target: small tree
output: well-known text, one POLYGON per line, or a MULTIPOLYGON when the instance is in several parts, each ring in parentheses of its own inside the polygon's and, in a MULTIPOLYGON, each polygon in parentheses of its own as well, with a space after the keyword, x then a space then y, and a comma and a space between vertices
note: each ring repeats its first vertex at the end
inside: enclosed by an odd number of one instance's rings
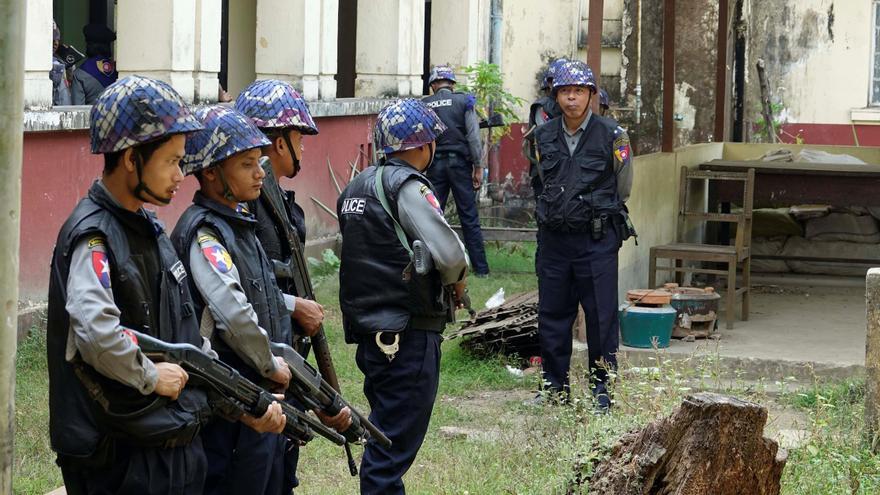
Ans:
POLYGON ((510 123, 515 122, 518 118, 515 110, 526 102, 523 99, 515 96, 505 90, 503 84, 503 77, 499 67, 495 64, 482 61, 463 68, 462 72, 468 75, 469 83, 463 83, 459 85, 461 91, 473 94, 476 98, 476 111, 481 119, 486 119, 493 114, 501 116, 504 125, 497 127, 490 127, 489 140, 490 145, 495 143, 510 132, 510 123))

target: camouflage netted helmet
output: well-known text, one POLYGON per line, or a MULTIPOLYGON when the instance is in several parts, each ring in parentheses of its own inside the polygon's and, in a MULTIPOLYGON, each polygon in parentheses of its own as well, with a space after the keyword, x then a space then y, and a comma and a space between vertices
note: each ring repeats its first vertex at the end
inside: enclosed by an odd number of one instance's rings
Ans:
POLYGON ((428 83, 430 84, 436 81, 445 80, 455 83, 456 79, 455 73, 451 67, 447 65, 437 65, 432 68, 430 73, 428 83))
POLYGON ((562 64, 557 68, 553 81, 553 88, 554 94, 560 87, 567 86, 584 86, 589 88, 594 94, 597 90, 592 70, 584 62, 578 61, 569 61, 562 64))
POLYGON ((543 77, 541 89, 546 89, 550 88, 554 79, 556 72, 560 66, 569 60, 565 58, 559 58, 550 63, 543 77))
POLYGON ((377 152, 387 154, 416 148, 435 141, 447 128, 432 109, 428 108, 420 99, 400 99, 384 107, 378 115, 374 130, 374 141, 377 152))
POLYGON ((185 174, 189 175, 208 168, 238 153, 271 144, 264 134, 246 117, 238 111, 222 105, 212 105, 196 109, 195 115, 204 125, 204 129, 189 136, 186 143, 186 154, 184 158, 182 167, 185 174))
POLYGON ((169 135, 198 131, 203 127, 176 91, 167 83, 153 79, 135 75, 123 78, 107 87, 101 94, 91 109, 90 122, 91 152, 96 154, 117 152, 141 144, 153 141, 169 135))
POLYGON ((258 80, 249 85, 237 98, 234 105, 235 109, 250 118, 256 127, 266 130, 273 129, 293 128, 303 134, 308 135, 318 134, 318 128, 311 115, 306 102, 290 83, 278 80, 258 80))

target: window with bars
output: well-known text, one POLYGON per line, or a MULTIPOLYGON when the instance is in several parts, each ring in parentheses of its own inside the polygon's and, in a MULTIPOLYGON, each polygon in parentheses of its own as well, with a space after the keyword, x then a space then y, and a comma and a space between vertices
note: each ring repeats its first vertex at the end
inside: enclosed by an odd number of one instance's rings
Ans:
POLYGON ((873 0, 873 51, 872 55, 873 59, 873 67, 871 81, 871 87, 870 102, 871 106, 880 106, 880 0, 873 0))

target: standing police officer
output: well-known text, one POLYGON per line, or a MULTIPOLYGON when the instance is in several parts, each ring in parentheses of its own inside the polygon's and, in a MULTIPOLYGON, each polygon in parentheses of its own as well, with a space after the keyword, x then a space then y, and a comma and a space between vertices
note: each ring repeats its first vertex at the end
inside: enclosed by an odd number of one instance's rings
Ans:
MULTIPOLYGON (((305 245, 306 231, 303 209, 295 202, 295 191, 281 189, 280 177, 294 178, 300 172, 303 148, 302 135, 317 135, 318 130, 305 101, 289 83, 278 80, 259 80, 248 86, 235 101, 235 109, 249 118, 269 139, 270 144, 262 148, 263 168, 266 175, 259 198, 247 203, 256 221, 256 235, 270 261, 289 266, 295 249, 301 249, 305 245), (297 244, 293 237, 300 239, 297 244)), ((279 287, 284 293, 296 296, 293 330, 295 334, 310 336, 315 334, 323 319, 323 307, 316 302, 305 298, 306 294, 299 294, 294 281, 288 270, 284 273, 275 272, 279 287)), ((284 466, 280 469, 284 477, 281 493, 289 495, 299 483, 296 474, 300 447, 290 440, 275 462, 283 461, 284 466)), ((338 428, 347 424, 349 414, 344 415, 336 424, 318 412, 320 419, 330 426, 338 428)))
MULTIPOLYGON (((563 115, 544 124, 535 131, 539 176, 544 188, 537 200, 537 218, 540 230, 541 253, 537 261, 539 284, 539 334, 543 364, 544 391, 565 400, 569 390, 569 374, 572 345, 571 329, 580 303, 586 314, 592 392, 599 412, 607 412, 612 405, 607 391, 608 371, 615 369, 618 344, 617 296, 617 270, 618 250, 624 240, 634 233, 628 218, 625 203, 629 196, 632 182, 631 153, 627 134, 614 120, 591 114, 590 101, 597 89, 590 67, 579 61, 571 61, 558 67, 553 84, 554 95, 563 115)), ((545 396, 540 393, 536 400, 540 403, 545 396)))
MULTIPOLYGON (((291 345, 290 313, 294 310, 294 299, 278 290, 272 267, 255 234, 256 222, 241 203, 258 198, 265 173, 260 165, 260 148, 270 142, 245 116, 227 107, 215 105, 201 108, 195 112, 206 127, 188 139, 184 167, 186 174, 196 174, 200 185, 191 206, 182 215, 172 235, 175 247, 191 272, 196 314, 200 316, 203 333, 213 334, 212 342, 221 359, 253 381, 268 379, 286 388, 291 377, 289 368, 281 359, 273 356, 269 347, 270 341, 291 345)), ((279 477, 274 460, 286 439, 276 434, 259 434, 234 422, 219 420, 208 426, 202 434, 209 462, 205 493, 276 495, 280 492, 279 477)))
MULTIPOLYGON (((210 345, 202 339, 187 284, 187 273, 154 214, 142 208, 146 202, 160 207, 170 203, 184 177, 178 165, 184 154, 185 134, 203 128, 174 90, 163 82, 132 75, 109 87, 92 108, 90 118, 91 152, 104 154, 105 167, 102 178, 94 183, 60 230, 53 257, 48 306, 47 347, 49 377, 50 437, 69 494, 117 493, 174 494, 202 493, 207 464, 201 440, 197 435, 210 413, 205 392, 186 386, 189 375, 176 364, 151 362, 125 331, 130 328, 170 342, 189 343, 210 351, 210 345)), ((276 428, 282 418, 277 404, 271 410, 276 428)))
POLYGON ((610 108, 609 103, 609 96, 603 88, 599 88, 598 94, 599 98, 600 115, 604 117, 609 109, 610 108))
POLYGON ((362 460, 361 471, 361 494, 404 494, 402 478, 413 462, 426 434, 439 382, 440 348, 441 334, 448 320, 451 298, 457 306, 464 294, 467 259, 459 239, 446 222, 424 172, 431 164, 437 139, 446 128, 433 111, 417 99, 396 100, 378 114, 374 136, 377 149, 385 158, 353 179, 336 203, 343 238, 340 274, 340 299, 346 342, 357 344, 356 361, 365 378, 363 391, 371 406, 370 420, 393 441, 391 449, 368 441, 362 460), (424 274, 417 273, 410 258, 414 241, 421 241, 432 255, 434 269, 424 274), (453 289, 455 297, 446 297, 453 289))
POLYGON ((107 86, 115 82, 118 76, 116 69, 116 64, 112 57, 111 43, 116 40, 116 34, 105 25, 92 23, 85 26, 82 30, 86 40, 86 52, 87 58, 80 65, 73 75, 71 92, 73 105, 92 105, 107 86))
POLYGON ((427 173, 441 206, 444 211, 451 188, 455 201, 466 247, 475 275, 479 277, 487 276, 489 271, 480 224, 475 192, 482 184, 483 169, 481 165, 482 147, 479 134, 479 124, 475 109, 475 96, 452 91, 457 80, 451 67, 441 65, 433 67, 428 80, 433 94, 422 99, 432 109, 448 129, 437 138, 434 163, 427 173))

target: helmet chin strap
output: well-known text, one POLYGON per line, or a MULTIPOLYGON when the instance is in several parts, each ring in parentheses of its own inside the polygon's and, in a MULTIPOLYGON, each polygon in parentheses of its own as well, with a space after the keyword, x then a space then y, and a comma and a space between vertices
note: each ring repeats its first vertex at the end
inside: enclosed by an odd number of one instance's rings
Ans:
POLYGON ((425 170, 426 172, 432 165, 434 160, 436 148, 436 144, 433 140, 430 144, 429 142, 430 148, 430 158, 425 170))
POLYGON ((167 205, 171 203, 171 198, 165 198, 158 195, 151 190, 143 181, 142 176, 143 160, 140 152, 136 150, 132 150, 137 175, 138 183, 133 192, 133 193, 140 201, 147 202, 152 202, 151 200, 143 196, 142 193, 145 193, 153 198, 157 202, 163 205, 167 205))
POLYGON ((227 182, 221 168, 217 165, 216 171, 221 183, 223 186, 223 197, 229 201, 238 203, 239 201, 232 192, 232 191, 227 182))
POLYGON ((301 165, 300 161, 297 157, 289 137, 289 130, 282 133, 283 137, 291 155, 292 161, 293 159, 294 170, 293 174, 287 177, 292 178, 298 174, 301 169, 301 165))

